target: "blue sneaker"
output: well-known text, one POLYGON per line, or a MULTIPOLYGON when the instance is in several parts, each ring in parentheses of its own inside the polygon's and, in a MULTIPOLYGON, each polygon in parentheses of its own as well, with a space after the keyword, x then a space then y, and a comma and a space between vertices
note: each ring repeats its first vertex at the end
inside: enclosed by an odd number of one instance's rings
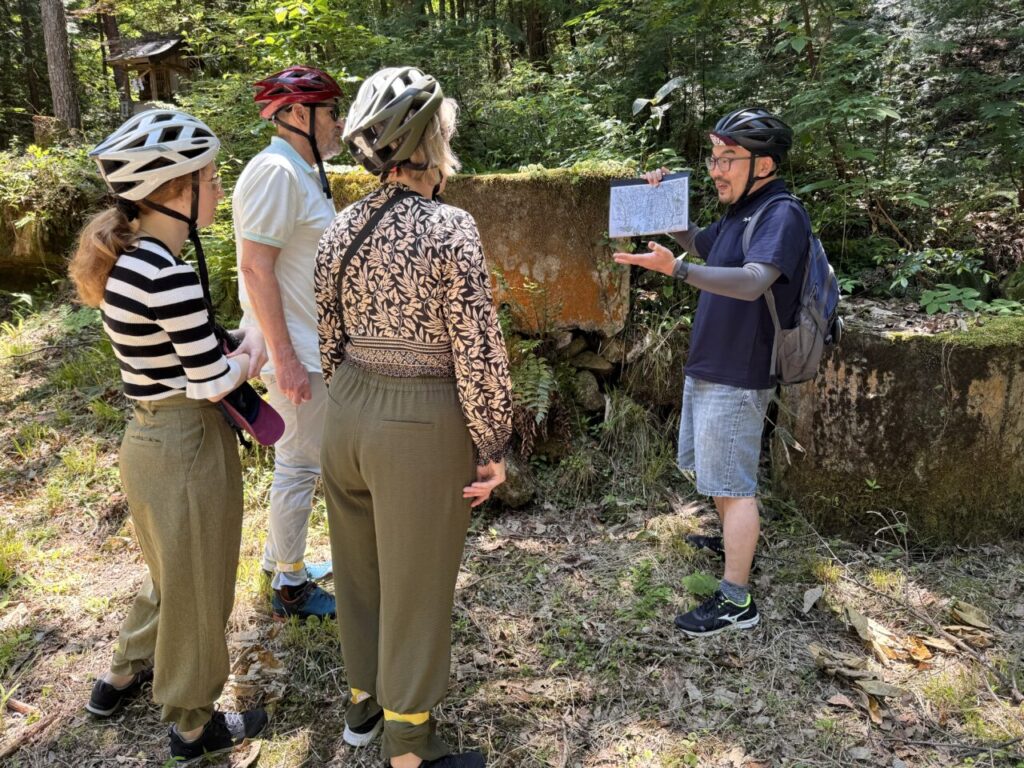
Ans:
MULTIPOLYGON (((333 575, 332 561, 322 561, 324 562, 306 563, 306 570, 307 578, 316 581, 321 581, 333 575)), ((265 579, 269 581, 273 578, 273 572, 262 567, 262 572, 265 579)))
POLYGON ((320 619, 331 618, 336 618, 336 606, 334 597, 311 581, 306 581, 301 585, 294 587, 287 586, 274 591, 272 606, 273 617, 277 620, 285 620, 292 616, 297 616, 301 621, 314 616, 320 619))
POLYGON ((328 561, 309 563, 305 565, 309 580, 320 581, 329 577, 333 574, 332 561, 328 561))

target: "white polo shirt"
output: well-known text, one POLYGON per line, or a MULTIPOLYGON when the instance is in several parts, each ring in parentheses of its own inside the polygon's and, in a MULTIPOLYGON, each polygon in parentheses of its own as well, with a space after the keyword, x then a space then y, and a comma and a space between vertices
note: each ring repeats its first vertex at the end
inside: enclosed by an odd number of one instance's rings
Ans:
MULTIPOLYGON (((298 359, 309 372, 321 372, 313 281, 314 265, 319 239, 335 216, 334 204, 323 193, 317 168, 307 162, 282 138, 274 136, 270 145, 247 164, 237 182, 232 198, 234 231, 239 272, 239 297, 243 313, 242 327, 257 325, 240 269, 243 239, 281 248, 275 267, 287 327, 298 359)), ((261 372, 273 375, 273 362, 268 362, 261 372)))

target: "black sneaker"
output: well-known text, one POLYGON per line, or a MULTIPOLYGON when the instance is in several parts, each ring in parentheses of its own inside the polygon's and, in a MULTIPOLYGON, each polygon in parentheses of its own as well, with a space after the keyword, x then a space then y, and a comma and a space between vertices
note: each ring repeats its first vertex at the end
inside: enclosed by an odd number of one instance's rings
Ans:
MULTIPOLYGON (((483 768, 486 764, 485 760, 482 754, 478 752, 472 751, 463 753, 446 755, 434 760, 423 760, 420 764, 419 768, 483 768)), ((389 760, 384 762, 384 768, 390 768, 391 764, 389 760)))
POLYGON ((366 746, 372 742, 381 731, 383 727, 383 709, 359 726, 350 726, 346 720, 342 739, 345 743, 351 746, 360 747, 366 746))
POLYGON ((727 598, 719 589, 703 603, 692 610, 675 618, 675 626, 691 637, 711 636, 727 629, 749 629, 759 624, 759 613, 752 597, 748 594, 746 603, 740 606, 727 598))
MULTIPOLYGON (((685 536, 685 542, 697 550, 706 549, 721 559, 725 559, 725 552, 723 538, 720 536, 714 536, 695 534, 685 536)), ((757 567, 757 557, 755 555, 751 562, 751 570, 757 567)))
POLYGON ((195 741, 187 742, 179 734, 175 726, 169 728, 171 758, 179 765, 192 763, 206 755, 231 750, 240 745, 247 739, 258 735, 264 728, 269 720, 264 709, 254 709, 241 713, 227 713, 215 711, 201 734, 195 741))
POLYGON ((86 707, 89 712, 98 717, 109 717, 120 707, 123 702, 137 695, 145 685, 151 683, 153 679, 153 668, 147 668, 136 673, 133 680, 122 688, 117 688, 101 679, 96 680, 86 707))
POLYGON ((483 755, 478 752, 473 751, 456 754, 451 754, 443 756, 437 759, 428 761, 424 760, 421 764, 420 768, 483 768, 486 764, 483 755))

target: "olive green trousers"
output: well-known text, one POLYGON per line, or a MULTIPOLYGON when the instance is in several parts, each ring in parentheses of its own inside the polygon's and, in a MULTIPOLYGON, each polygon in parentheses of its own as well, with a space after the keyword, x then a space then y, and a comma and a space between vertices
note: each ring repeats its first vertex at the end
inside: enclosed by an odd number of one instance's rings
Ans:
POLYGON ((162 706, 162 721, 175 723, 184 732, 206 724, 230 672, 225 630, 232 609, 240 545, 243 504, 241 468, 235 435, 216 405, 176 395, 159 401, 138 401, 120 448, 120 472, 139 543, 149 572, 122 627, 110 670, 117 674, 133 674, 152 662, 154 667, 153 699, 162 706))
POLYGON ((401 378, 378 375, 345 362, 336 372, 331 383, 321 454, 321 462, 331 542, 342 653, 354 701, 345 718, 356 727, 384 709, 383 757, 387 758, 411 752, 428 761, 450 753, 452 749, 435 735, 431 709, 442 700, 448 685, 454 592, 470 518, 470 501, 462 498, 462 489, 475 479, 474 450, 453 380, 430 378, 401 378))

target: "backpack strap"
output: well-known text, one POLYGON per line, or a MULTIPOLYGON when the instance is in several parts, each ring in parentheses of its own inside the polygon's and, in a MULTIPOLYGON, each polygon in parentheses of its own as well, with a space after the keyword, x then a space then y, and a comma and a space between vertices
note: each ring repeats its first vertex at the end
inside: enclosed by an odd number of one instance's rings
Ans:
MULTIPOLYGON (((786 191, 772 196, 763 202, 750 217, 745 225, 742 240, 742 253, 745 260, 757 225, 764 211, 770 206, 778 202, 787 201, 793 201, 802 207, 802 203, 797 197, 786 191)), ((774 326, 773 342, 770 361, 770 379, 776 379, 776 372, 779 338, 782 330, 772 289, 770 286, 763 294, 774 326)), ((807 275, 805 270, 805 281, 807 275)))
POLYGON ((407 190, 403 190, 398 192, 377 209, 354 238, 344 253, 340 262, 336 280, 336 294, 338 315, 344 344, 349 339, 344 322, 344 309, 342 299, 342 284, 347 267, 354 256, 362 246, 367 238, 376 228, 385 213, 400 201, 417 196, 416 193, 407 190))

